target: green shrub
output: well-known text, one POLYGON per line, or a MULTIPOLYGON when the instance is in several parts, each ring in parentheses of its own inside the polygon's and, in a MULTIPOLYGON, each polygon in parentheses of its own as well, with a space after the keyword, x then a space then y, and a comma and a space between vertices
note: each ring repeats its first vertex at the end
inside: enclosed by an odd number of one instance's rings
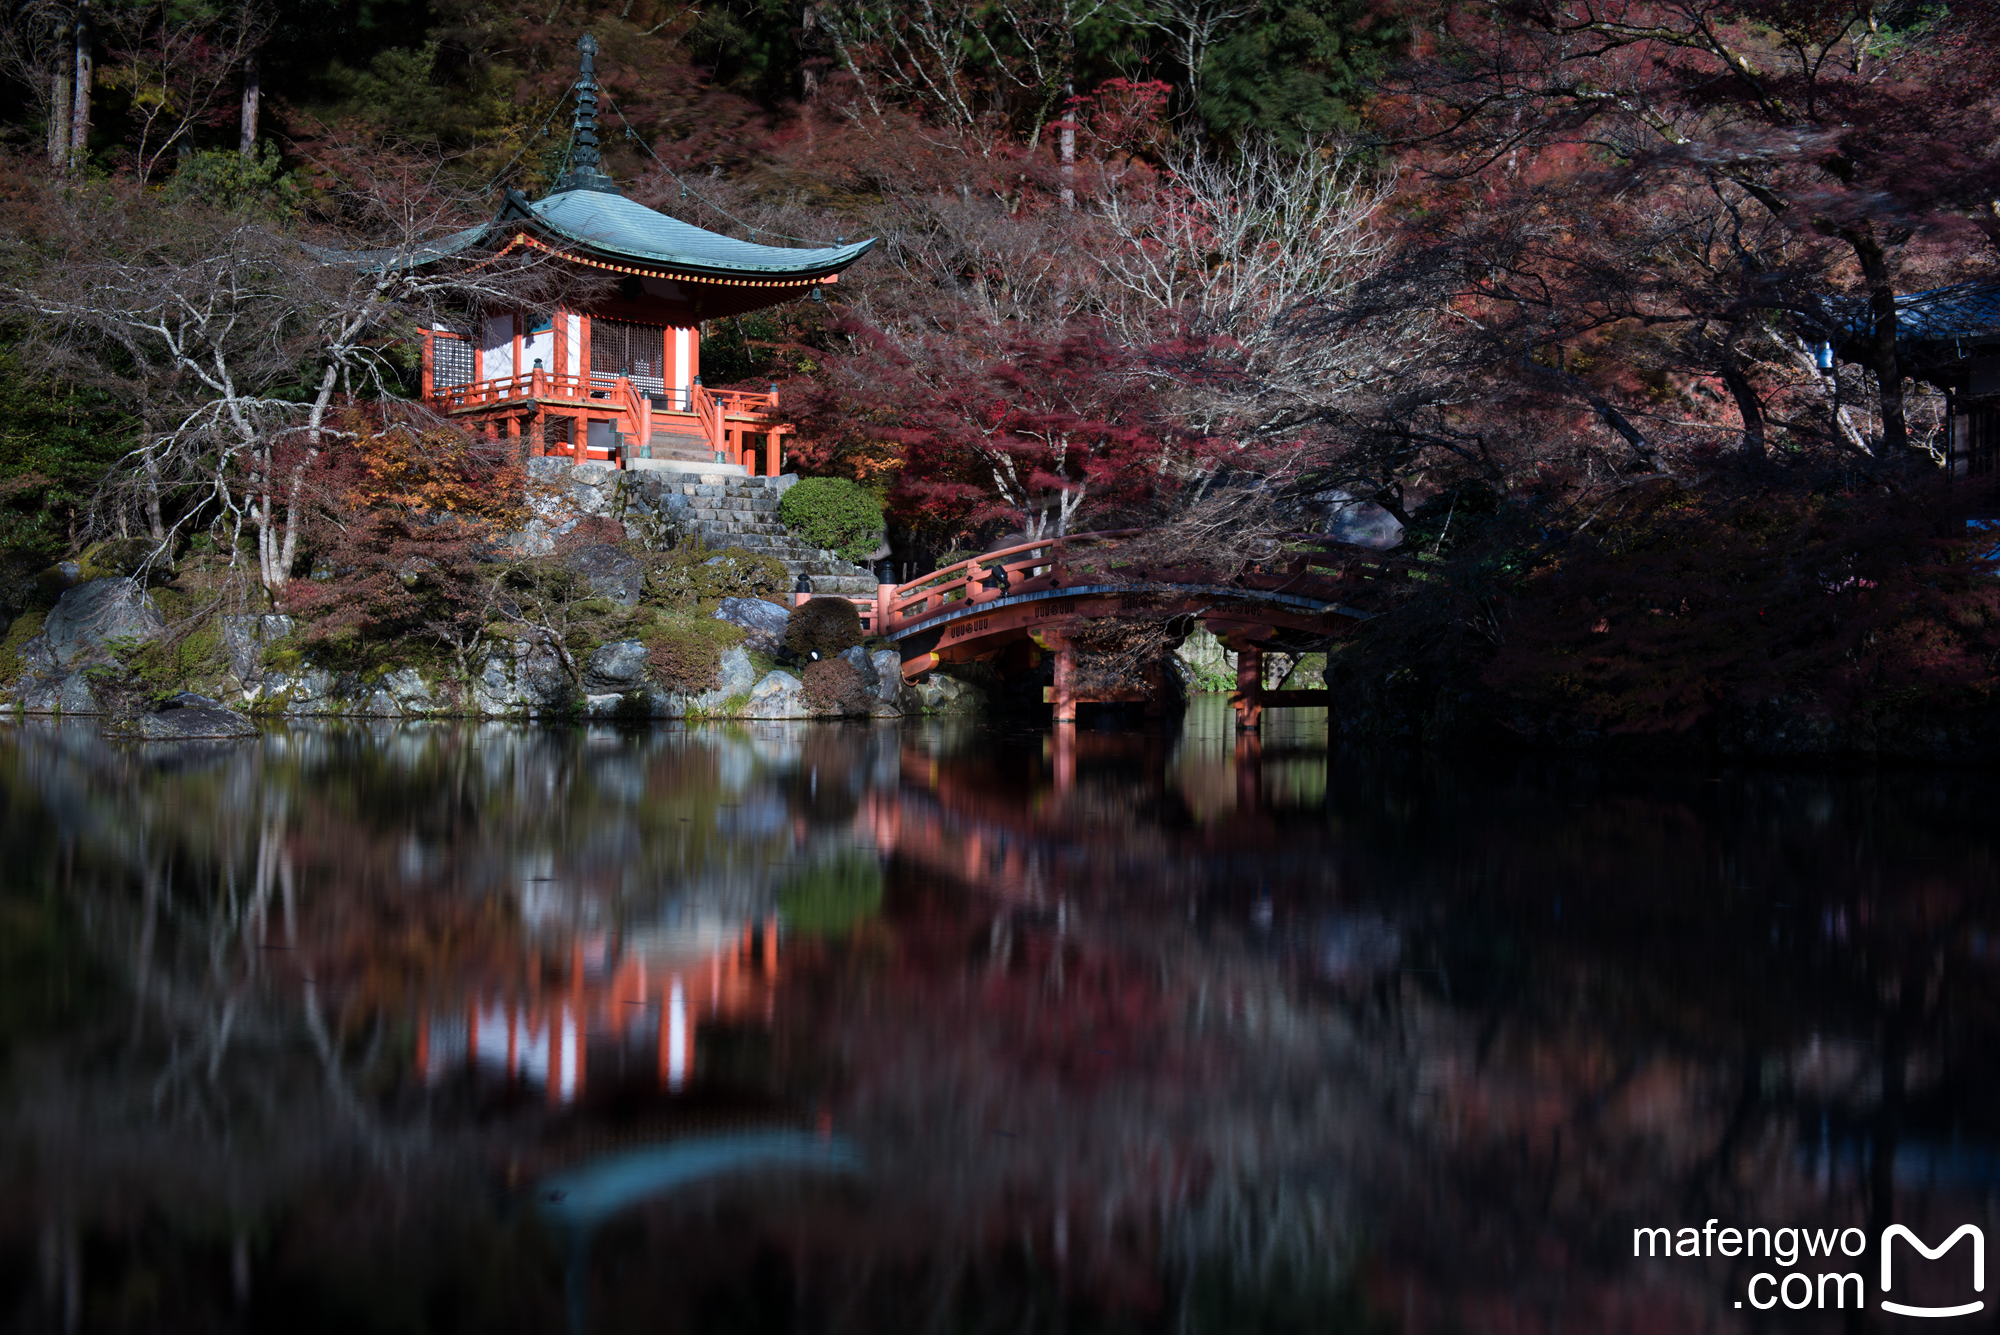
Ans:
POLYGON ((296 215, 301 201, 299 173, 284 170, 279 150, 268 140, 261 144, 257 155, 246 159, 239 151, 223 149, 198 150, 185 157, 167 183, 165 194, 174 204, 198 204, 266 222, 278 222, 296 215))
POLYGON ((827 863, 808 869, 781 889, 779 896, 779 910, 790 930, 807 935, 837 935, 851 930, 856 924, 879 913, 883 895, 883 872, 873 858, 857 853, 846 853, 827 863))
POLYGON ((817 713, 841 716, 868 715, 875 700, 860 674, 843 658, 824 658, 806 665, 802 675, 804 692, 809 703, 817 713))
POLYGON ((211 685, 221 679, 229 668, 220 630, 212 620, 183 633, 171 634, 129 649, 119 655, 149 693, 168 694, 211 685))
POLYGON ((787 490, 779 502, 780 521, 818 547, 829 550, 850 561, 864 561, 878 548, 885 528, 881 502, 865 488, 848 480, 832 478, 804 478, 787 490))
POLYGON ((128 576, 134 574, 154 553, 155 545, 145 538, 103 539, 85 548, 78 559, 80 579, 87 580, 111 576, 128 576))
POLYGON ((786 567, 777 558, 735 547, 712 551, 692 542, 657 557, 646 583, 647 601, 666 608, 706 604, 732 597, 757 598, 772 595, 785 596, 792 580, 786 567))
POLYGON ((647 648, 649 666, 666 689, 684 694, 696 694, 715 687, 722 652, 740 643, 745 633, 740 626, 696 614, 661 617, 641 639, 647 648))
POLYGON ((815 597, 793 609, 788 619, 784 644, 795 655, 804 658, 815 652, 828 659, 861 642, 862 630, 859 614, 853 603, 839 597, 815 597))
POLYGON ((11 685, 18 680, 26 665, 21 656, 21 650, 30 639, 41 632, 46 615, 45 611, 37 609, 24 612, 13 620, 4 637, 0 639, 0 684, 11 685))

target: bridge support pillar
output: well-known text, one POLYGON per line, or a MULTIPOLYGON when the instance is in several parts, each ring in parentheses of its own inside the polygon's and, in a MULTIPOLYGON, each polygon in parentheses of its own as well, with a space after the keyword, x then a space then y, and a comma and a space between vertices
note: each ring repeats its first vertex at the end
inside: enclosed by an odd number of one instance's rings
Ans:
POLYGON ((897 589, 895 584, 878 584, 871 633, 878 636, 887 634, 897 589))
POLYGON ((1240 731, 1259 730, 1263 705, 1263 652, 1261 648, 1247 642, 1240 642, 1233 646, 1237 655, 1237 689, 1231 699, 1237 718, 1237 726, 1240 731))
POLYGON ((1058 723, 1074 723, 1076 716, 1076 703, 1074 693, 1074 663, 1075 653, 1072 641, 1065 636, 1055 644, 1055 659, 1053 673, 1052 699, 1054 710, 1054 721, 1058 723))

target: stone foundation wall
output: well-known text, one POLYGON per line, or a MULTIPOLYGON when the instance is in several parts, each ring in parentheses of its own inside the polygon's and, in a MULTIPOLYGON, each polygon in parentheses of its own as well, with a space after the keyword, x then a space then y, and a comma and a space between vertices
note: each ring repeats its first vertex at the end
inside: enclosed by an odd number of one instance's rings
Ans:
MULTIPOLYGON (((744 647, 723 652, 716 686, 694 695, 667 691, 651 678, 645 645, 633 639, 598 646, 583 666, 581 683, 574 682, 552 648, 525 636, 489 643, 467 679, 436 663, 412 663, 374 674, 337 673, 293 655, 268 653, 295 632, 294 619, 277 613, 219 617, 227 670, 215 690, 217 704, 258 714, 287 717, 425 718, 440 717, 627 719, 801 719, 827 716, 808 700, 800 674, 779 668, 760 672, 744 647)), ((0 706, 31 714, 98 716, 110 712, 107 687, 123 676, 114 651, 119 644, 145 643, 168 629, 147 591, 128 578, 91 580, 64 592, 37 633, 18 645, 19 673, 0 693, 0 706)), ((869 717, 978 712, 985 700, 977 689, 938 672, 915 686, 904 684, 898 651, 855 648, 843 655, 867 691, 869 717)))

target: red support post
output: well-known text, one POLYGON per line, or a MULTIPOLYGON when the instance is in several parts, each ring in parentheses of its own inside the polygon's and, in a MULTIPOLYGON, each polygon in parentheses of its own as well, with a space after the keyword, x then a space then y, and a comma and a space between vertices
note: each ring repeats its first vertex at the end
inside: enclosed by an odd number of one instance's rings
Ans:
POLYGON ((1238 730, 1251 731, 1259 728, 1263 706, 1263 653, 1260 647, 1246 642, 1234 646, 1237 654, 1237 690, 1230 700, 1236 711, 1238 730))
POLYGON ((1058 723, 1074 723, 1076 716, 1076 702, 1074 698, 1074 650, 1072 641, 1066 637, 1057 644, 1053 676, 1052 702, 1054 706, 1054 721, 1058 723))
POLYGON ((874 609, 874 621, 872 633, 877 636, 887 634, 890 626, 897 586, 893 584, 878 584, 876 599, 874 609))

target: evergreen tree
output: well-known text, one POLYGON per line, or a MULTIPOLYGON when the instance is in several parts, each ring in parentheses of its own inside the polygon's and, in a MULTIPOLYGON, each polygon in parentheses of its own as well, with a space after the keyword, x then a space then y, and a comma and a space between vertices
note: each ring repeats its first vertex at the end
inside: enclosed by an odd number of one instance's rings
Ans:
POLYGON ((1203 62, 1199 114, 1210 132, 1227 138, 1268 137, 1291 146, 1351 126, 1368 84, 1401 39, 1399 31, 1372 16, 1367 0, 1295 0, 1271 5, 1250 16, 1208 51, 1203 62))

